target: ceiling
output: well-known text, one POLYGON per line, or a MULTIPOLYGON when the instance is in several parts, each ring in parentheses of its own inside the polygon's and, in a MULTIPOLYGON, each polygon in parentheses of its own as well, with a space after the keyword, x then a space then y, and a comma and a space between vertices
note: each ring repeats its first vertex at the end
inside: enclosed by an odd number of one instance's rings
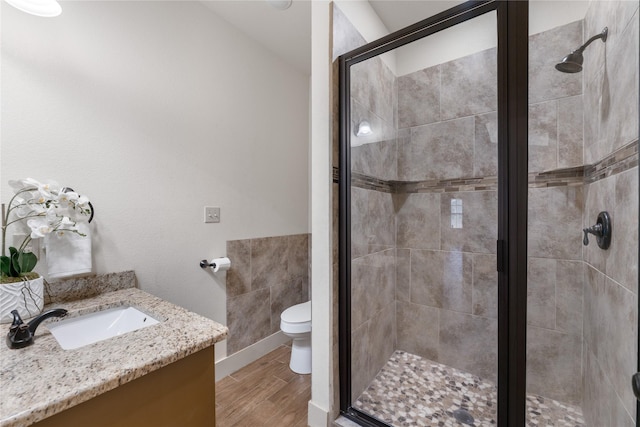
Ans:
POLYGON ((311 66, 311 2, 307 0, 293 0, 293 4, 287 10, 281 11, 276 9, 263 0, 201 0, 203 4, 222 18, 274 53, 283 60, 306 74, 310 74, 311 66))

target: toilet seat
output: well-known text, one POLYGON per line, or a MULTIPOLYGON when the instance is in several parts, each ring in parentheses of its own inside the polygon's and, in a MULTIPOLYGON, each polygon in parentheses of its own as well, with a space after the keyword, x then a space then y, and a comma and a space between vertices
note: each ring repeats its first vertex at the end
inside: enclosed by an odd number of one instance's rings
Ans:
POLYGON ((281 330, 286 333, 305 333, 311 331, 311 302, 310 301, 299 304, 290 307, 281 313, 281 330))

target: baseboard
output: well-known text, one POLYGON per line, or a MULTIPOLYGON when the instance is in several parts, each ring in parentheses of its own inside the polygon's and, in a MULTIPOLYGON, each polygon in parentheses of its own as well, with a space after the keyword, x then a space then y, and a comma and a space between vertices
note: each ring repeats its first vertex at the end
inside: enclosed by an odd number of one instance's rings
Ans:
POLYGON ((312 400, 308 402, 308 426, 313 427, 329 427, 329 412, 323 408, 317 406, 312 400))
POLYGON ((215 376, 217 381, 233 373, 263 356, 274 350, 278 347, 290 341, 290 338, 285 335, 279 331, 227 357, 220 360, 215 363, 215 376))

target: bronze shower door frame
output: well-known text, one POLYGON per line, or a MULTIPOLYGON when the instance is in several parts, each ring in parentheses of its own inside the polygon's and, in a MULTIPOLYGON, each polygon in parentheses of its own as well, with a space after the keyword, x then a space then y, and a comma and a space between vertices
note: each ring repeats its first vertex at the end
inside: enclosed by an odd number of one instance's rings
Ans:
POLYGON ((339 199, 339 324, 340 408, 343 415, 365 426, 387 426, 378 420, 352 407, 351 396, 351 235, 350 231, 351 215, 350 102, 350 67, 358 63, 489 12, 497 11, 497 47, 498 143, 498 224, 497 255, 498 287, 498 427, 525 426, 526 366, 527 258, 528 156, 528 1, 485 0, 481 1, 469 1, 349 52, 339 57, 339 136, 340 144, 339 199))

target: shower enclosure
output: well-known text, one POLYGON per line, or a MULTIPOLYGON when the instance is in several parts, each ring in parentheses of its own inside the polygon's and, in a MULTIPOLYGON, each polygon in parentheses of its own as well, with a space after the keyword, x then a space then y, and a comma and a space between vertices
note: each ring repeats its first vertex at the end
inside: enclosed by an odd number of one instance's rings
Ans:
POLYGON ((519 426, 530 425, 635 426, 636 404, 630 384, 637 365, 638 261, 638 2, 592 4, 585 18, 529 34, 528 2, 466 2, 367 45, 340 10, 334 7, 334 35, 359 46, 339 57, 340 76, 339 251, 340 406, 343 414, 363 425, 482 425, 519 426), (592 235, 588 246, 583 246, 583 229, 594 226, 600 212, 607 212, 612 222, 611 248, 601 249, 592 235), (572 61, 582 55, 585 45, 606 27, 618 36, 615 44, 596 42, 584 52, 584 70, 570 75, 554 67, 565 56, 572 61), (635 47, 631 65, 621 63, 635 47), (604 20, 613 15, 616 28, 604 20))

